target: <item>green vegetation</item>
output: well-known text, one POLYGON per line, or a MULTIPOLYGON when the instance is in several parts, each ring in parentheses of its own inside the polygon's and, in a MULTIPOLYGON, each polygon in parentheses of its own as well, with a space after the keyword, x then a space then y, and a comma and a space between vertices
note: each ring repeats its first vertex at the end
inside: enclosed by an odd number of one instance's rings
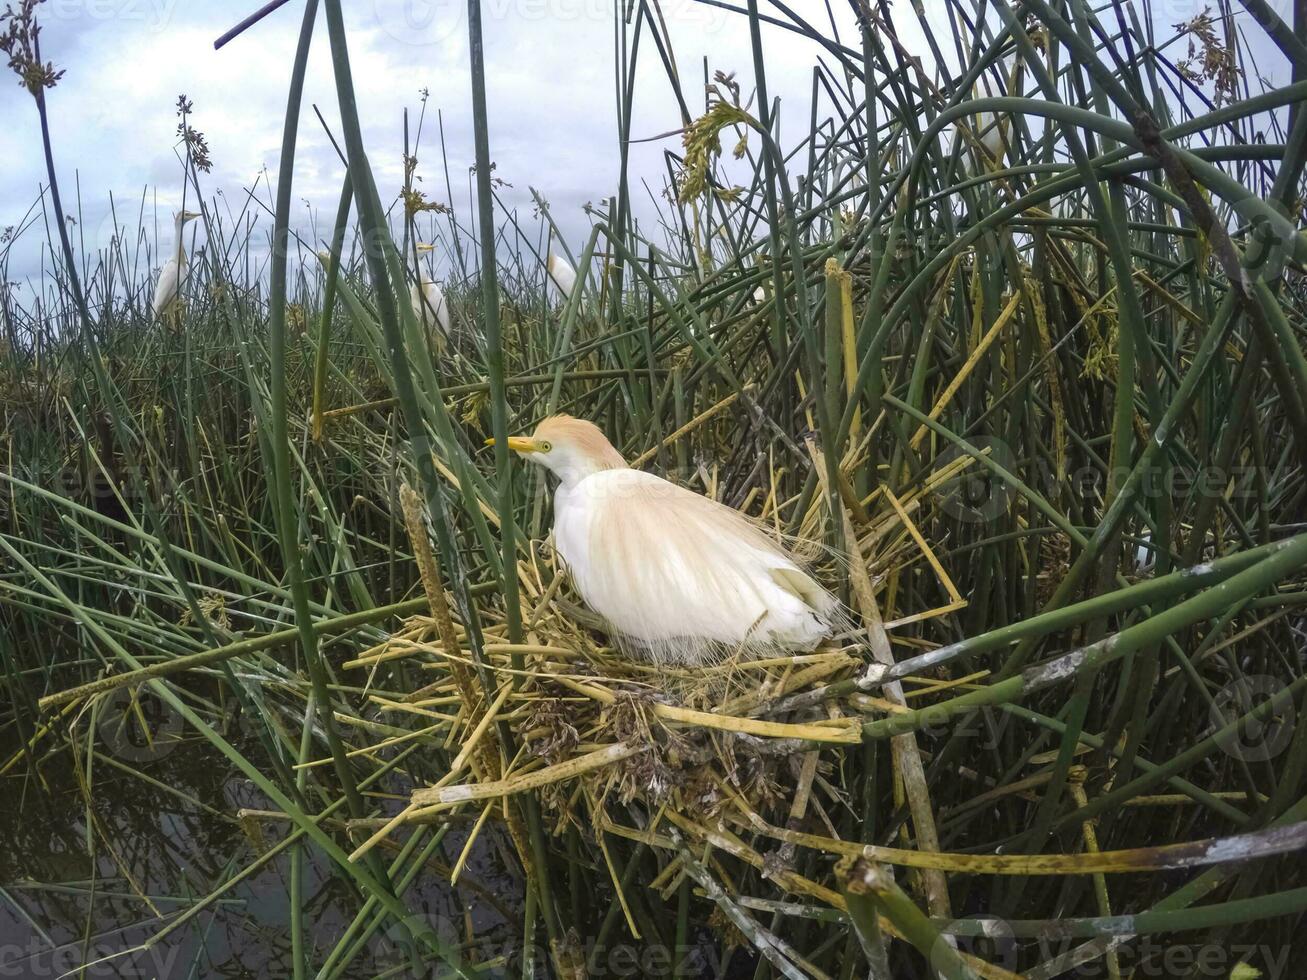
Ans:
POLYGON ((206 922, 261 868, 281 867, 287 928, 280 968, 292 976, 613 975, 623 949, 646 975, 697 975, 706 959, 758 977, 1236 976, 1301 962, 1307 891, 1307 617, 1307 306, 1301 226, 1307 81, 1266 85, 1247 57, 1280 58, 1307 79, 1307 22, 1285 23, 1264 0, 1240 0, 1249 18, 1197 12, 1164 39, 1136 3, 947 1, 954 37, 927 33, 938 69, 925 70, 898 39, 914 5, 862 4, 861 37, 837 37, 793 13, 735 12, 755 42, 752 84, 719 73, 702 97, 667 41, 655 0, 636 0, 615 33, 622 146, 628 146, 636 58, 659 58, 684 113, 657 229, 636 226, 627 163, 575 259, 580 285, 562 302, 542 271, 553 222, 543 196, 529 227, 498 202, 477 17, 472 17, 477 216, 437 207, 440 156, 416 119, 405 188, 376 188, 356 115, 340 0, 307 0, 291 77, 268 260, 254 196, 237 211, 205 193, 208 150, 188 102, 178 103, 194 234, 179 330, 149 312, 159 254, 142 227, 84 252, 59 190, 61 147, 48 141, 60 72, 43 62, 29 0, 0 36, 37 109, 25 125, 48 156, 51 271, 39 294, 0 291, 0 764, 22 850, 42 847, 41 798, 71 769, 86 853, 116 862, 116 880, 20 881, 0 898, 46 929, 29 899, 61 886, 85 898, 74 932, 131 924, 147 936, 122 956, 207 940, 206 922), (505 438, 558 411, 594 420, 626 455, 801 540, 858 624, 810 655, 670 670, 622 659, 571 590, 548 543, 549 488, 508 453, 505 438), (232 853, 185 855, 209 872, 169 898, 135 874, 100 788, 109 776, 120 793, 163 793, 242 835, 232 853), (303 74, 313 31, 331 50, 339 101, 342 192, 334 226, 301 241, 290 224, 303 74), (778 144, 761 37, 787 30, 823 45, 806 132, 778 144), (443 285, 455 324, 443 341, 411 309, 419 242, 435 242, 457 272, 443 285), (246 787, 242 804, 197 798, 160 768, 176 745, 246 787), (458 901, 489 903, 497 920, 437 922, 415 895, 424 882, 454 880, 458 901), (305 891, 322 875, 336 884, 349 915, 326 936, 305 891), (504 884, 487 887, 463 875, 478 854, 499 865, 504 884))

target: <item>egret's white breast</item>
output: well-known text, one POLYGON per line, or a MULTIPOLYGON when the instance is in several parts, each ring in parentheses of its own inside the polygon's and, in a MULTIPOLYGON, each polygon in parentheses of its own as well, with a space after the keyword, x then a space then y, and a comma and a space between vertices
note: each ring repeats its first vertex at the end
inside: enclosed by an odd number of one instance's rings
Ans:
POLYGON ((784 551, 737 511, 650 474, 628 469, 600 471, 559 489, 555 498, 554 543, 583 599, 621 634, 643 642, 661 659, 702 660, 705 645, 732 646, 741 644, 810 649, 828 632, 835 603, 784 551))
POLYGON ((153 311, 157 315, 165 311, 173 302, 178 295, 179 266, 176 258, 170 258, 163 263, 160 270, 152 305, 153 311))

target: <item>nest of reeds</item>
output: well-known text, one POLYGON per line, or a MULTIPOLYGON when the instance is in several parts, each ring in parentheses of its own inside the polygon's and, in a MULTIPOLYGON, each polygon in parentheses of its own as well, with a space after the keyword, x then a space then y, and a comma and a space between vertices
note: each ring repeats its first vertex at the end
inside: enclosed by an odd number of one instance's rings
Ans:
MULTIPOLYGON (((601 857, 632 934, 641 935, 626 890, 649 887, 669 897, 686 881, 716 904, 721 935, 738 933, 760 949, 770 948, 753 914, 742 912, 728 884, 749 867, 774 888, 761 902, 801 896, 847 912, 841 884, 862 847, 841 842, 835 828, 858 770, 844 764, 843 750, 862 743, 867 722, 909 709, 901 685, 875 686, 878 665, 891 663, 887 627, 947 613, 965 605, 911 517, 938 486, 966 468, 962 460, 900 501, 887 492, 875 513, 839 514, 861 560, 846 570, 861 625, 807 654, 761 656, 742 651, 702 666, 674 666, 633 659, 611 644, 600 623, 580 606, 547 543, 536 541, 518 568, 525 641, 511 643, 501 613, 480 607, 476 641, 459 615, 429 541, 418 496, 405 486, 400 497, 430 609, 344 665, 365 672, 399 660, 421 669, 423 683, 402 701, 377 702, 384 712, 410 713, 441 721, 439 740, 453 761, 435 784, 416 788, 406 806, 357 849, 356 857, 406 824, 460 819, 474 824, 464 848, 465 858, 490 816, 505 824, 527 876, 535 859, 517 803, 531 795, 546 830, 556 836, 575 828, 601 857), (900 618, 879 609, 882 566, 931 568, 950 603, 900 618), (624 882, 606 844, 613 836, 646 845, 660 855, 657 875, 624 882), (797 860, 800 846, 819 855, 817 865, 797 860)), ((924 696, 954 687, 956 682, 928 680, 913 693, 924 696)), ((1007 976, 978 961, 982 976, 1007 976)), ((555 949, 555 965, 564 976, 569 972, 555 949)))

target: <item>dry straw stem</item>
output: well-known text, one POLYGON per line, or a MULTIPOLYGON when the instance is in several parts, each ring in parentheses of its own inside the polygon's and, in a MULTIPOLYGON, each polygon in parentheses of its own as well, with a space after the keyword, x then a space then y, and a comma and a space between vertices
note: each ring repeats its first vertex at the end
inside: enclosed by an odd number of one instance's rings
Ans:
MULTIPOLYGON (((1023 291, 1014 289, 1014 293, 993 324, 970 353, 966 361, 941 394, 937 398, 928 415, 929 419, 937 419, 954 397, 967 378, 984 357, 1003 329, 1014 318, 1023 298, 1023 291)), ((923 424, 912 437, 910 444, 913 449, 917 448, 928 433, 927 427, 923 424)))
MULTIPOLYGON (((1095 873, 1093 882, 1096 902, 1100 917, 1111 917, 1111 902, 1106 877, 1101 873, 1095 873)), ((1093 820, 1086 820, 1082 826, 1082 836, 1086 852, 1095 854, 1100 852, 1100 848, 1096 828, 1093 820)), ((1084 772, 1071 776, 1069 787, 1072 798, 1080 808, 1088 805, 1088 798, 1084 788, 1084 772)), ((1108 971, 1113 980, 1120 977, 1119 960, 1115 952, 1110 952, 1107 958, 1108 971)))
POLYGON ((533 790, 582 775, 632 757, 648 749, 644 747, 615 743, 561 763, 518 776, 482 783, 416 790, 413 794, 412 803, 419 808, 410 814, 410 819, 417 819, 446 806, 468 801, 495 798, 533 790))
POLYGON ((899 887, 888 870, 863 859, 857 859, 837 867, 843 890, 851 896, 866 896, 872 899, 874 905, 896 928, 900 934, 927 958, 933 970, 944 980, 973 980, 978 974, 940 933, 931 921, 919 910, 899 887))
MULTIPOLYGON (((731 937, 775 976, 939 975, 936 936, 975 936, 998 966, 960 957, 976 975, 1054 978, 1081 965, 1124 973, 1138 937, 1202 926, 1208 947, 1292 948, 1305 894, 1296 846, 1307 767, 1306 687, 1296 664, 1307 594, 1303 545, 1307 305, 1301 279, 1307 244, 1297 221, 1307 149, 1306 81, 1307 47, 1265 0, 1232 27, 1215 14, 1173 28, 1110 2, 855 5, 865 21, 838 33, 793 7, 737 4, 754 64, 722 66, 706 116, 656 4, 635 2, 613 24, 620 178, 596 193, 578 269, 602 262, 598 305, 549 295, 538 243, 561 247, 571 216, 519 213, 492 173, 494 98, 477 99, 476 215, 419 209, 386 226, 389 160, 431 201, 455 202, 442 105, 397 148, 363 144, 339 2, 326 0, 347 173, 319 241, 298 240, 288 222, 292 126, 277 183, 278 284, 269 283, 255 226, 230 213, 185 141, 185 204, 201 211, 179 332, 142 313, 153 286, 153 219, 115 205, 112 242, 81 235, 104 189, 59 199, 58 88, 27 122, 50 178, 30 220, 0 232, 0 552, 0 730, 12 735, 2 770, 57 789, 59 765, 82 774, 96 842, 148 857, 146 895, 196 894, 194 867, 215 869, 185 912, 141 926, 161 941, 264 869, 286 880, 283 962, 296 978, 377 973, 372 946, 406 919, 425 875, 467 877, 481 859, 506 861, 502 926, 477 919, 465 940, 550 945, 560 975, 579 970, 571 929, 606 948, 625 934, 683 949, 731 937), (858 627, 813 653, 671 670, 622 658, 549 554, 550 487, 483 443, 561 411, 593 420, 631 458, 799 539, 846 541, 848 569, 817 553, 813 572, 834 586, 847 574, 858 627), (218 866, 131 816, 175 806, 230 827, 229 802, 180 788, 172 757, 134 766, 107 752, 91 718, 127 689, 137 729, 155 699, 184 721, 205 771, 247 778, 287 825, 245 814, 259 853, 240 842, 218 866), (645 195, 630 130, 648 85, 668 85, 693 152, 645 195), (459 332, 437 353, 406 302, 415 240, 440 241, 442 285, 459 332), (822 53, 803 105, 773 100, 771 48, 794 35, 822 53), (328 896, 345 925, 329 950, 313 946, 306 884, 334 868, 355 886, 328 896), (863 890, 834 860, 854 853, 908 869, 903 889, 863 890), (983 907, 1025 938, 996 956, 983 918, 921 924, 945 902, 968 909, 983 907), (921 57, 899 32, 942 39, 940 16, 964 42, 921 57), (1003 136, 1001 159, 982 159, 972 143, 982 114, 1003 136), (413 808, 414 788, 499 795, 413 808), (332 725, 346 768, 323 765, 331 747, 307 711, 332 725), (467 831, 445 867, 431 858, 453 824, 467 831), (37 251, 52 258, 37 277, 14 274, 37 251), (344 819, 351 781, 362 787, 360 819, 344 819), (615 745, 640 751, 577 773, 615 745), (1245 51, 1256 51, 1260 69, 1238 85, 1245 51), (1083 937, 1074 949, 1047 951, 1054 936, 1083 937)), ((19 869, 36 868, 67 807, 31 820, 29 793, 12 828, 19 869)), ((74 927, 107 933, 124 925, 122 906, 97 888, 74 927)), ((55 902, 31 911, 47 933, 68 931, 55 902)))
POLYGON ((719 415, 734 404, 743 395, 747 400, 756 388, 755 384, 749 384, 740 392, 734 392, 701 413, 662 439, 659 443, 632 459, 629 464, 633 468, 640 468, 653 459, 662 451, 690 434, 715 417, 719 415))
MULTIPOLYGON (((858 724, 852 719, 832 719, 826 722, 814 724, 802 724, 771 722, 751 718, 695 710, 655 702, 650 709, 656 717, 686 725, 769 738, 808 740, 836 744, 855 744, 861 741, 858 724)), ((617 697, 611 692, 599 687, 559 677, 560 684, 605 704, 613 704, 617 697)))
MULTIPOLYGON (((137 685, 149 679, 163 677, 219 663, 239 657, 292 644, 298 639, 298 629, 290 628, 242 640, 196 653, 160 662, 135 670, 107 676, 92 682, 52 693, 38 701, 42 711, 59 705, 75 703, 85 698, 110 691, 120 687, 137 685)), ((402 618, 427 608, 426 600, 406 600, 389 606, 314 621, 314 631, 324 637, 347 632, 360 626, 375 624, 391 617, 402 618)))
POLYGON ((1295 852, 1307 845, 1307 823, 1270 828, 1252 834, 1117 851, 1092 851, 1080 854, 1005 855, 977 855, 929 852, 862 844, 773 827, 756 818, 747 820, 750 827, 769 837, 839 856, 862 858, 883 864, 967 874, 1015 875, 1120 874, 1217 865, 1229 861, 1242 861, 1295 852))
MULTIPOLYGON (((901 780, 911 813, 917 842, 923 851, 938 851, 940 847, 924 766, 915 735, 905 737, 896 737, 891 743, 897 777, 901 780)), ((843 525, 844 539, 852 550, 849 557, 850 580, 859 611, 866 627, 873 659, 882 666, 892 666, 894 660, 873 588, 852 522, 841 506, 839 513, 830 516, 843 525)), ((923 880, 932 914, 947 917, 951 915, 947 884, 942 875, 927 871, 923 880)), ((901 707, 907 706, 901 683, 893 682, 882 687, 887 700, 901 707)), ((826 470, 821 452, 809 441, 808 448, 814 462, 814 469, 823 481, 826 470)), ((906 515, 895 501, 895 509, 905 521, 906 515)))

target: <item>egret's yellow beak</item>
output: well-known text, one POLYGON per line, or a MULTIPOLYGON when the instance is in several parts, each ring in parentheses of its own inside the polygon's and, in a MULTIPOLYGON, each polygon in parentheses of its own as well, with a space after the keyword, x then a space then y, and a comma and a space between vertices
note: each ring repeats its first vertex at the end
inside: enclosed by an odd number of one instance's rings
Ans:
MULTIPOLYGON (((531 453, 540 451, 540 447, 536 440, 529 437, 517 436, 512 436, 507 438, 506 443, 510 450, 520 453, 531 453)), ((495 445, 496 440, 492 437, 485 441, 485 446, 491 446, 495 445)))
POLYGON ((418 242, 415 247, 418 252, 426 252, 433 251, 436 247, 432 244, 418 242))
POLYGON ((182 217, 184 221, 194 220, 202 216, 200 213, 187 211, 182 211, 182 217))

